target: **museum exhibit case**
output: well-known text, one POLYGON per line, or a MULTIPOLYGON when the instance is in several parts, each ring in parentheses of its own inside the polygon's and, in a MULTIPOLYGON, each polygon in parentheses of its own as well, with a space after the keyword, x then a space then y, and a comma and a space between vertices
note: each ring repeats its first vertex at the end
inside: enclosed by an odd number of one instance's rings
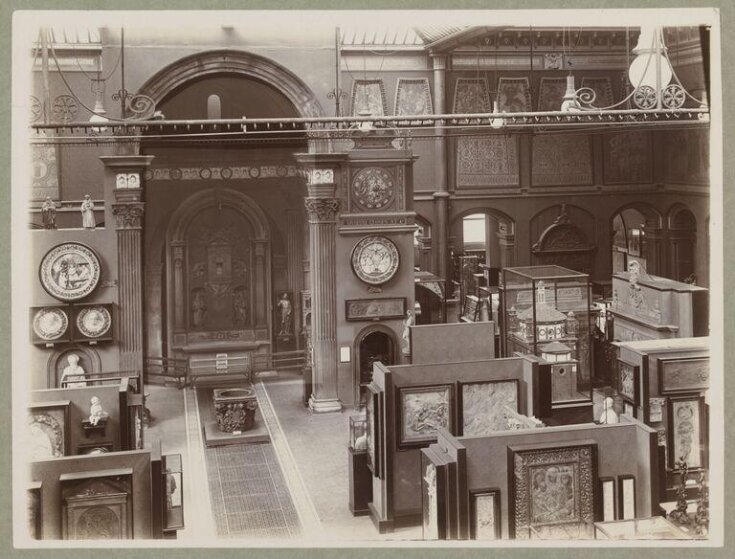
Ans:
POLYGON ((502 271, 502 284, 500 288, 502 305, 502 319, 501 326, 503 355, 508 357, 516 355, 533 354, 552 364, 552 405, 561 406, 590 403, 592 399, 592 355, 591 330, 594 320, 590 304, 590 284, 588 275, 555 265, 507 268, 502 271))

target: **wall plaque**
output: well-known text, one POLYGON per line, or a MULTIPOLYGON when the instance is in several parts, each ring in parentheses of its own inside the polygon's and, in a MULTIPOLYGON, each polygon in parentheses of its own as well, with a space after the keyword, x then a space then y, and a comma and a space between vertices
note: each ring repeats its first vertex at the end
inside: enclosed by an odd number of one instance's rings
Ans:
MULTIPOLYGON (((379 167, 366 167, 357 171, 352 179, 351 196, 352 201, 361 209, 367 211, 382 210, 389 206, 395 199, 395 182, 392 174, 386 169, 379 167)), ((403 187, 399 184, 399 188, 403 187)))
POLYGON ((396 90, 395 111, 395 115, 424 115, 433 113, 432 101, 430 91, 429 82, 427 78, 411 79, 399 78, 396 90))
POLYGON ((453 112, 460 114, 483 113, 491 113, 492 107, 487 80, 483 78, 476 79, 464 78, 458 78, 455 85, 455 90, 453 112))
POLYGON ((706 446, 706 423, 704 398, 699 396, 669 397, 668 408, 669 415, 667 432, 669 437, 668 446, 668 453, 669 469, 674 470, 679 470, 678 462, 684 461, 690 469, 705 467, 704 458, 706 446))
POLYGON ((513 380, 466 383, 459 383, 458 398, 458 406, 460 417, 458 428, 458 434, 462 436, 485 436, 497 431, 509 430, 509 415, 519 411, 518 390, 518 380, 513 380))
POLYGON ((392 319, 401 319, 406 315, 407 298, 378 298, 375 299, 346 300, 346 320, 351 321, 381 320, 392 319))
POLYGON ((400 257, 397 246, 388 238, 381 236, 368 236, 360 240, 353 249, 351 259, 352 268, 357 277, 364 282, 371 285, 381 285, 393 278, 397 271, 400 263, 400 257))
POLYGON ((519 167, 517 139, 506 135, 494 135, 483 137, 457 137, 457 187, 499 186, 503 185, 514 186, 519 184, 519 167))
POLYGON ((436 433, 439 428, 452 429, 453 422, 452 418, 454 413, 453 396, 454 387, 450 385, 430 385, 417 387, 403 387, 398 389, 398 401, 399 435, 398 440, 399 448, 407 448, 415 446, 425 446, 436 441, 436 433))
POLYGON ((40 280, 43 287, 51 296, 63 301, 76 301, 88 296, 95 288, 99 282, 101 274, 101 267, 99 258, 92 249, 80 243, 70 242, 58 245, 48 251, 41 261, 39 272, 40 280))
POLYGON ((618 361, 618 376, 617 389, 619 394, 628 402, 634 405, 638 405, 640 398, 640 367, 631 365, 622 361, 618 361))
POLYGON ((33 343, 46 344, 51 343, 55 343, 69 340, 69 318, 67 309, 58 307, 31 308, 32 318, 31 317, 32 334, 32 339, 33 343))
POLYGON ((384 85, 382 79, 376 80, 354 80, 352 90, 352 116, 361 116, 361 113, 365 112, 372 116, 383 116, 387 114, 387 106, 384 85))

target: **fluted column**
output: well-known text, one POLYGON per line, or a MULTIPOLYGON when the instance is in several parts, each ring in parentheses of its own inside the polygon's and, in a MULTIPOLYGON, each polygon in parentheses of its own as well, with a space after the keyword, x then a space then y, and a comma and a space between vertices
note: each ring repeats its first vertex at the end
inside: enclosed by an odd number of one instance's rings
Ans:
MULTIPOLYGON (((300 307, 297 303, 300 299, 300 293, 302 289, 303 266, 301 245, 302 243, 302 212, 293 208, 286 211, 287 229, 287 263, 288 285, 293 294, 293 305, 300 310, 293 313, 294 323, 294 327, 293 331, 298 334, 301 330, 301 311, 300 307)), ((296 338, 297 348, 301 349, 301 337, 297 335, 296 338)))
POLYGON ((119 315, 120 365, 122 370, 143 371, 143 315, 142 292, 142 222, 144 211, 144 203, 137 201, 129 201, 120 195, 115 197, 120 201, 112 206, 112 210, 117 222, 118 265, 120 310, 119 315))
MULTIPOLYGON (((433 230, 433 244, 435 251, 434 266, 434 272, 441 277, 448 279, 448 203, 449 195, 447 177, 447 142, 444 129, 437 122, 437 128, 435 132, 434 159, 434 174, 436 191, 433 193, 434 201, 435 218, 433 230)), ((445 101, 446 97, 446 81, 447 59, 446 55, 432 55, 432 60, 434 80, 433 97, 434 110, 436 114, 445 114, 447 110, 445 101)))
MULTIPOLYGON (((322 182, 314 185, 312 180, 305 202, 309 225, 310 260, 311 264, 310 279, 312 298, 313 387, 309 405, 312 412, 326 412, 341 411, 341 403, 337 394, 337 337, 336 270, 336 218, 339 207, 339 201, 335 196, 335 183, 322 182)), ((329 173, 319 180, 333 181, 333 175, 329 173)))

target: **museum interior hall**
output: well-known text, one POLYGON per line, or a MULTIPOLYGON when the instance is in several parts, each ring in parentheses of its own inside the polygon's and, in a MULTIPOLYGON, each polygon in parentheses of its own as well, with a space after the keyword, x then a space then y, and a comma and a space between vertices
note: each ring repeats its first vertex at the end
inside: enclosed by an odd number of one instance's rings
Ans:
POLYGON ((301 27, 293 18, 278 26, 243 17, 215 24, 157 25, 155 21, 66 27, 40 17, 23 37, 18 76, 30 77, 13 110, 22 116, 25 181, 12 187, 23 199, 13 253, 27 292, 14 321, 14 488, 16 545, 90 545, 88 540, 168 540, 163 546, 367 543, 496 540, 591 540, 692 540, 704 545, 711 539, 709 480, 722 465, 709 429, 719 423, 722 371, 710 371, 710 358, 722 334, 710 321, 710 292, 720 256, 709 249, 722 227, 721 208, 709 204, 722 187, 710 159, 710 132, 721 108, 719 84, 710 66, 719 46, 708 18, 669 26, 650 18, 607 27, 586 17, 557 26, 498 24, 496 17, 461 25, 416 25, 398 18, 392 27, 362 25, 358 17, 301 27))

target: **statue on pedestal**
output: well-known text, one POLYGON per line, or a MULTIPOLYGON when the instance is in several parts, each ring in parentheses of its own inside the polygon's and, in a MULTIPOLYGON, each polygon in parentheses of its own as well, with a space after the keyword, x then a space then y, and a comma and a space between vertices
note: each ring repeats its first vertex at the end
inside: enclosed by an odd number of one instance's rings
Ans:
POLYGON ((44 229, 56 229, 56 205, 54 201, 50 197, 46 197, 45 201, 43 203, 41 208, 42 216, 42 221, 44 229))
POLYGON ((284 292, 279 300, 277 304, 280 314, 280 325, 278 335, 281 336, 290 336, 292 332, 292 315, 293 307, 289 297, 288 293, 284 292))
POLYGON ((91 404, 90 409, 90 414, 88 420, 91 425, 96 426, 104 419, 105 419, 109 416, 102 407, 99 397, 93 396, 90 401, 91 404))
POLYGON ((86 194, 82 203, 80 209, 82 216, 82 224, 83 228, 88 229, 95 229, 96 225, 94 215, 94 209, 95 207, 90 195, 86 194))

